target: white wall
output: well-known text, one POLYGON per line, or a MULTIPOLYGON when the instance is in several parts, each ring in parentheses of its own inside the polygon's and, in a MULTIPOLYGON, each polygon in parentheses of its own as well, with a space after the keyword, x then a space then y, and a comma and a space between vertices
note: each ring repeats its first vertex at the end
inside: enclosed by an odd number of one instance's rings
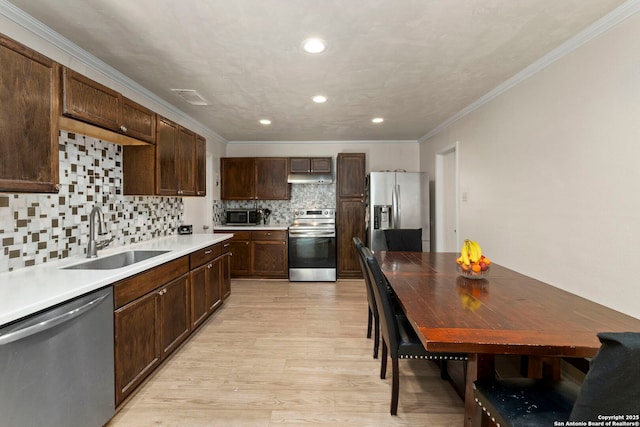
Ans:
POLYGON ((425 170, 434 170, 436 152, 459 140, 459 170, 460 194, 467 192, 468 202, 460 201, 460 239, 469 238, 479 241, 487 255, 500 264, 640 318, 640 280, 637 272, 640 262, 640 193, 637 186, 640 181, 640 48, 640 16, 633 16, 460 120, 421 145, 421 167, 425 170))
POLYGON ((340 152, 351 152, 366 153, 367 171, 404 169, 408 171, 420 171, 419 146, 418 142, 394 141, 381 142, 377 141, 351 142, 313 142, 274 143, 270 142, 248 143, 231 143, 227 145, 226 156, 230 157, 261 156, 331 156, 335 157, 340 152))

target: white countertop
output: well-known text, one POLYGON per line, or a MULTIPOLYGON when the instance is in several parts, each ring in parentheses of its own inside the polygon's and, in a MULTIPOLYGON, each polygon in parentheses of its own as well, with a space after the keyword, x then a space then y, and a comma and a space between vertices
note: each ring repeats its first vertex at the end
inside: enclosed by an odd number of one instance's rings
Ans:
POLYGON ((130 250, 169 250, 170 252, 124 267, 110 270, 63 270, 62 268, 87 261, 86 257, 80 255, 24 268, 11 272, 0 273, 0 326, 5 324, 74 298, 104 287, 148 269, 175 259, 211 245, 231 238, 233 234, 208 234, 179 235, 158 238, 143 242, 98 251, 98 258, 130 250))
POLYGON ((245 230, 249 231, 258 230, 287 230, 289 226, 288 224, 268 224, 266 225, 214 225, 213 229, 218 231, 229 230, 245 230))

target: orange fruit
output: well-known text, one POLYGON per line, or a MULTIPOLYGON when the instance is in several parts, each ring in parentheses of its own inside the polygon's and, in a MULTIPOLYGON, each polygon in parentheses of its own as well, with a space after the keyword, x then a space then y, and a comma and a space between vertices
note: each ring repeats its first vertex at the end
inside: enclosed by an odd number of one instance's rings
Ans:
POLYGON ((473 264, 472 267, 472 271, 477 273, 481 271, 481 268, 479 264, 473 264))

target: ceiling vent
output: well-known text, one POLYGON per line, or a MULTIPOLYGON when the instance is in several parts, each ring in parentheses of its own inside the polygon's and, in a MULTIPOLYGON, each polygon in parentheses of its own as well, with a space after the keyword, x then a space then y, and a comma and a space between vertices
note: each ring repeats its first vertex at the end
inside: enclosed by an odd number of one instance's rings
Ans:
POLYGON ((184 99, 188 103, 192 105, 201 106, 208 105, 208 103, 196 90, 190 89, 171 89, 171 91, 175 93, 184 99))

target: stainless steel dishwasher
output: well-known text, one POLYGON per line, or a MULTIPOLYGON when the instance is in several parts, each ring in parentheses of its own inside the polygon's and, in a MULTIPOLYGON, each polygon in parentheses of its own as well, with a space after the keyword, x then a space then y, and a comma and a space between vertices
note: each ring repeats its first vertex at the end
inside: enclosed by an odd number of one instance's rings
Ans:
POLYGON ((114 415, 113 293, 110 287, 86 295, 0 328, 0 426, 24 426, 97 427, 102 426, 114 415))

